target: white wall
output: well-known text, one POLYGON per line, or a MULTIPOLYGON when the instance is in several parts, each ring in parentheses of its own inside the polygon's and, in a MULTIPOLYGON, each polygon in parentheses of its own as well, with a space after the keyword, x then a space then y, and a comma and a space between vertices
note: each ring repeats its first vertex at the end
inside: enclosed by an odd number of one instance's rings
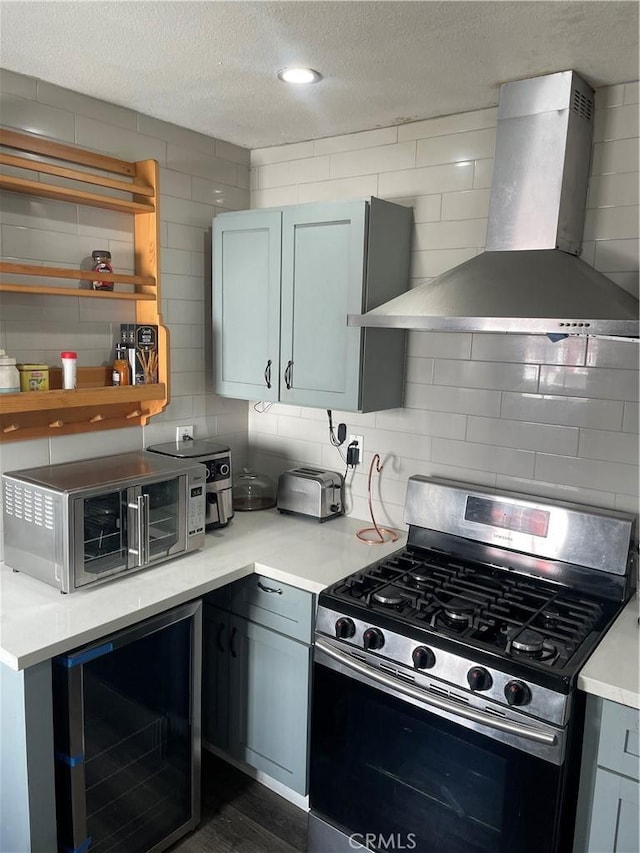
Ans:
MULTIPOLYGON (((3 70, 0 74, 0 113, 2 125, 129 160, 156 158, 160 165, 160 275, 163 318, 171 333, 171 402, 166 411, 152 420, 149 426, 7 443, 0 447, 0 470, 8 470, 126 451, 174 439, 176 425, 195 424, 197 437, 209 436, 231 445, 239 462, 245 457, 247 436, 247 403, 220 398, 211 393, 211 374, 206 337, 210 324, 210 235, 212 219, 218 211, 249 207, 249 151, 236 146, 31 78, 3 70)), ((0 253, 5 260, 73 267, 87 262, 94 248, 108 248, 117 271, 133 272, 133 217, 123 214, 11 193, 1 194, 0 253)), ((59 364, 62 349, 77 349, 79 365, 87 366, 112 362, 114 342, 119 338, 119 323, 134 320, 130 303, 82 298, 1 294, 0 346, 19 361, 59 364)))
MULTIPOLYGON (((351 515, 368 519, 366 496, 367 471, 374 452, 380 453, 385 467, 381 476, 373 479, 377 520, 401 525, 406 479, 410 474, 433 474, 627 510, 638 511, 638 344, 574 338, 554 344, 544 337, 411 332, 409 336, 404 409, 362 415, 334 412, 334 423, 345 420, 350 430, 364 435, 366 458, 351 482, 351 515)), ((374 195, 413 207, 415 218, 410 284, 414 286, 483 251, 496 129, 496 109, 484 110, 251 152, 251 207, 263 207, 374 195)), ((631 292, 638 293, 638 82, 611 87, 597 92, 592 169, 582 257, 631 292)), ((344 471, 342 460, 328 441, 326 411, 275 405, 262 414, 249 407, 249 441, 255 466, 276 476, 282 469, 302 463, 344 471)))

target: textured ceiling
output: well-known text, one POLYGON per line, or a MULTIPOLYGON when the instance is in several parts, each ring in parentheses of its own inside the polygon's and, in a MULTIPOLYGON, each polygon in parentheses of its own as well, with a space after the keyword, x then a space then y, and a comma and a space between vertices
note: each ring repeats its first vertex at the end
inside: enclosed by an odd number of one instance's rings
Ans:
POLYGON ((302 2, 216 2, 119 2, 23 2, 0 0, 0 65, 249 148, 255 148, 339 134, 496 105, 500 82, 573 68, 595 88, 638 79, 638 3, 559 0, 552 2, 455 2, 376 2, 329 2, 309 0, 302 2), (276 70, 291 64, 307 64, 323 72, 325 80, 305 89, 289 87, 275 79, 276 70))

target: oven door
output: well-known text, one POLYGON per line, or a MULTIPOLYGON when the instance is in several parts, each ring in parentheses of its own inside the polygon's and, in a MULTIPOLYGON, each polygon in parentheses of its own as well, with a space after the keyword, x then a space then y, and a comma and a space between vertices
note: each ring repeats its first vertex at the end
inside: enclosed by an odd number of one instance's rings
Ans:
POLYGON ((414 850, 425 853, 551 853, 560 849, 559 823, 565 776, 563 732, 521 724, 518 736, 503 730, 511 724, 499 718, 484 724, 457 714, 471 710, 471 717, 488 715, 434 696, 435 705, 430 706, 409 694, 420 692, 381 671, 366 673, 373 668, 335 649, 325 639, 316 642, 313 688, 310 775, 310 804, 312 813, 309 853, 326 853, 326 849, 350 851, 362 845, 373 850, 414 850), (559 748, 562 752, 552 761, 513 745, 515 736, 535 754, 559 748), (323 847, 314 845, 314 837, 321 838, 323 847))

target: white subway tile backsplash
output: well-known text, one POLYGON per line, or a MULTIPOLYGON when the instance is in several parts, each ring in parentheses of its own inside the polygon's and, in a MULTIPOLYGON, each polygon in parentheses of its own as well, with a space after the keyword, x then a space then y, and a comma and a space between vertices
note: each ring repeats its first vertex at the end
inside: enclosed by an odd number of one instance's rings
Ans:
POLYGON ((432 278, 468 260, 476 255, 476 249, 472 248, 464 249, 435 249, 427 251, 414 251, 412 256, 411 277, 432 278))
POLYGON ((432 441, 432 460, 437 463, 467 468, 474 470, 489 471, 499 474, 506 474, 523 477, 532 477, 534 469, 535 453, 531 451, 500 447, 467 441, 463 442, 435 437, 432 441))
POLYGON ((469 416, 467 420, 466 440, 479 443, 566 455, 577 455, 579 432, 578 428, 500 419, 469 416))
POLYGON ((190 348, 172 348, 170 355, 170 364, 171 374, 183 373, 204 372, 205 366, 205 353, 204 348, 198 348, 194 346, 190 348))
POLYGON ((640 100, 640 83, 636 81, 637 82, 631 82, 624 85, 624 103, 638 103, 640 100))
POLYGON ((232 162, 215 159, 210 155, 174 144, 168 142, 167 146, 166 163, 167 168, 180 172, 186 173, 231 186, 237 186, 237 178, 238 170, 243 168, 232 162))
POLYGON ((478 189, 452 193, 447 193, 442 196, 442 220, 483 219, 487 217, 489 204, 489 189, 478 189))
POLYGON ((54 464, 75 461, 81 458, 92 458, 139 450, 143 449, 142 440, 143 436, 141 428, 103 430, 91 433, 83 433, 80 447, 77 435, 60 436, 50 439, 50 464, 54 464))
POLYGON ((417 140, 416 163, 417 167, 448 163, 455 163, 489 158, 494 156, 496 133, 495 127, 487 129, 417 140))
POLYGON ((192 179, 192 200, 198 201, 228 209, 244 209, 249 207, 249 192, 245 189, 226 185, 195 176, 192 179))
MULTIPOLYGON (((637 205, 614 207, 600 207, 588 210, 585 217, 584 238, 588 240, 607 240, 625 238, 631 239, 637 237, 640 228, 639 215, 639 210, 637 205)), ((637 181, 637 174, 634 179, 637 181)))
POLYGON ((196 252, 202 252, 206 250, 207 243, 205 228, 169 222, 165 224, 167 228, 167 247, 175 249, 181 249, 196 252))
POLYGON ((634 139, 626 139, 603 142, 594 145, 591 169, 591 175, 601 175, 611 173, 632 173, 638 171, 638 137, 634 139))
POLYGON ((78 212, 76 206, 63 202, 44 198, 39 200, 34 197, 11 192, 0 192, 0 222, 4 224, 51 231, 59 231, 73 234, 77 233, 78 212))
POLYGON ((159 190, 161 196, 174 196, 187 199, 191 198, 191 187, 192 177, 188 174, 164 168, 159 169, 159 190))
POLYGON ((639 365, 639 347, 635 341, 615 340, 611 340, 595 338, 588 338, 586 365, 592 367, 599 367, 620 368, 632 370, 637 369, 639 365))
POLYGON ((624 407, 623 422, 622 429, 626 432, 632 432, 637 435, 639 431, 639 408, 637 404, 625 402, 624 407))
POLYGON ((498 334, 477 334, 472 337, 471 358, 481 361, 494 361, 524 363, 580 365, 585 364, 586 337, 570 337, 554 343, 545 336, 538 335, 498 334))
POLYGON ((164 313, 164 318, 170 325, 174 324, 198 324, 204 314, 204 303, 200 300, 187 300, 183 298, 165 298, 166 304, 166 309, 164 313))
POLYGON ((422 251, 484 247, 486 236, 486 219, 469 219, 459 221, 419 223, 415 226, 412 247, 413 251, 422 251))
POLYGON ((577 503, 582 503, 612 509, 615 504, 615 495, 610 492, 583 488, 577 486, 564 484, 552 481, 548 483, 540 480, 533 480, 526 478, 511 477, 506 475, 498 475, 496 485, 500 488, 533 495, 537 495, 577 503))
POLYGON ((298 191, 297 202, 302 203, 342 200, 357 198, 364 198, 372 196, 378 196, 378 179, 377 175, 364 175, 351 178, 328 180, 301 184, 297 187, 298 191))
POLYGON ((37 98, 38 102, 74 113, 88 116, 107 123, 133 131, 137 130, 136 113, 132 110, 57 86, 38 79, 37 84, 37 98))
MULTIPOLYGON (((299 187, 295 185, 284 187, 279 187, 272 189, 252 189, 251 193, 250 202, 251 208, 279 207, 280 206, 298 203, 299 197, 299 187)), ((305 187, 313 187, 318 186, 315 184, 310 184, 305 187)))
POLYGON ((413 331, 408 334, 407 355, 415 357, 452 358, 467 359, 471 358, 472 335, 468 333, 430 332, 413 331))
POLYGON ((535 478, 548 482, 557 482, 584 488, 592 488, 595 484, 604 491, 638 496, 638 483, 637 468, 630 464, 591 460, 582 458, 573 458, 555 455, 536 454, 535 478))
POLYGON ((493 417, 498 417, 500 413, 500 391, 484 390, 433 385, 429 386, 412 383, 407 383, 405 391, 405 407, 463 414, 475 414, 493 417))
POLYGON ((0 91, 19 97, 35 100, 36 98, 37 82, 36 78, 15 73, 6 69, 0 69, 0 91))
POLYGON ((474 189, 491 188, 494 160, 492 159, 480 159, 475 161, 474 168, 473 181, 472 185, 474 189))
POLYGON ((624 83, 616 85, 600 88, 595 91, 594 100, 597 114, 600 110, 605 111, 609 108, 622 104, 624 101, 624 83))
POLYGON ((442 218, 441 213, 443 196, 439 194, 422 196, 412 196, 408 198, 394 198, 394 203, 413 208, 413 219, 414 223, 438 221, 442 218))
POLYGON ((593 176, 589 184, 587 208, 633 205, 638 205, 640 193, 639 185, 636 173, 621 173, 593 176))
POLYGON ((583 398, 588 397, 600 400, 621 400, 634 401, 638 400, 638 375, 636 370, 619 370, 603 368, 542 366, 540 372, 540 393, 574 396, 583 398))
POLYGON ((596 110, 594 122, 593 141, 599 142, 637 137, 639 128, 639 112, 637 103, 629 103, 621 106, 616 106, 603 110, 596 110))
POLYGON ((481 110, 473 111, 409 123, 398 127, 398 141, 429 138, 444 135, 459 134, 478 129, 495 127, 497 120, 497 108, 490 108, 481 110))
POLYGON ((315 156, 358 150, 385 145, 395 144, 398 140, 398 127, 390 127, 319 139, 315 140, 313 152, 315 156))
POLYGON ((533 394, 523 394, 503 392, 500 416, 504 418, 531 422, 615 430, 621 430, 624 403, 617 401, 553 395, 533 394))
POLYGON ((537 391, 539 366, 532 364, 522 364, 436 359, 435 364, 433 381, 435 385, 447 385, 459 388, 474 388, 515 391, 537 391))
POLYGON ((472 188, 474 167, 472 163, 460 163, 410 169, 380 174, 379 179, 379 192, 381 197, 390 198, 397 196, 423 195, 436 193, 451 192, 472 188))
POLYGON ((166 165, 166 143, 151 136, 129 131, 86 116, 76 115, 75 123, 76 129, 76 136, 75 141, 79 146, 103 152, 107 152, 113 156, 132 161, 148 159, 158 160, 161 165, 166 165))
POLYGON ((330 177, 330 156, 323 156, 297 160, 282 163, 260 166, 258 170, 258 188, 262 190, 277 187, 325 180, 330 177))
POLYGON ((19 129, 28 129, 30 133, 41 135, 60 141, 73 143, 75 139, 75 126, 73 113, 36 102, 28 98, 19 97, 5 92, 0 92, 0 113, 2 125, 19 129))
POLYGON ((583 458, 615 462, 626 463, 637 467, 638 463, 639 448, 637 435, 619 432, 581 429, 577 456, 583 458))
POLYGON ((50 464, 50 455, 49 440, 45 438, 26 441, 18 441, 3 445, 0 451, 0 473, 46 465, 50 464))
POLYGON ((252 168, 263 165, 306 158, 313 157, 314 153, 314 141, 304 142, 253 150, 250 153, 250 161, 252 168))
POLYGON ((163 276, 167 274, 172 274, 182 276, 187 276, 191 274, 191 253, 185 250, 165 248, 161 250, 160 257, 160 265, 163 276))
POLYGON ((77 231, 79 235, 104 239, 120 241, 131 243, 133 239, 133 224, 131 215, 119 212, 79 205, 77 209, 77 231))
POLYGON ((331 155, 330 162, 330 178, 342 178, 375 173, 392 172, 412 168, 416 162, 416 146, 414 142, 404 142, 356 151, 343 152, 331 155))
POLYGON ((214 206, 179 198, 169 197, 162 197, 161 202, 160 214, 162 220, 167 222, 204 228, 211 227, 211 223, 215 213, 215 208, 214 206))
POLYGON ((250 150, 225 141, 215 140, 215 156, 220 159, 237 163, 237 164, 248 167, 250 164, 250 150))
POLYGON ((425 358, 407 357, 406 361, 405 378, 407 382, 425 384, 433 384, 434 359, 425 358))
POLYGON ((595 247, 595 268, 608 274, 615 272, 638 272, 640 251, 640 242, 637 238, 619 240, 615 239, 598 241, 595 247))
MULTIPOLYGON (((164 298, 173 301, 177 300, 196 301, 202 303, 205 298, 204 285, 202 276, 186 274, 176 274, 163 271, 161 276, 162 282, 162 292, 164 298)), ((185 256, 188 264, 188 269, 190 269, 191 256, 189 252, 180 253, 185 256)))
POLYGON ((447 412, 437 412, 414 409, 404 408, 380 412, 375 414, 375 428, 394 432, 406 432, 428 436, 436 436, 464 440, 466 432, 467 416, 463 414, 454 414, 447 412))
POLYGON ((191 149, 207 156, 213 160, 216 156, 215 149, 216 139, 189 129, 142 114, 137 114, 137 128, 138 132, 176 145, 191 149))

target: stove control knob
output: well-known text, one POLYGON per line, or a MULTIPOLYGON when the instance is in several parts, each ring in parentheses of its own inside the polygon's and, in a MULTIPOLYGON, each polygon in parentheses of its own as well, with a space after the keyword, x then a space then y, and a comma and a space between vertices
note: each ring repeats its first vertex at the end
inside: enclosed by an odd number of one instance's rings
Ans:
POLYGON ((345 617, 340 617, 335 624, 335 633, 337 638, 342 639, 348 639, 354 636, 356 628, 352 619, 345 617))
POLYGON ((528 686, 522 682, 513 680, 509 682, 505 685, 504 692, 507 701, 510 706, 522 706, 528 704, 531 700, 531 692, 528 686))
POLYGON ((365 649, 374 651, 380 649, 384 646, 384 636, 380 630, 376 628, 367 628, 363 635, 363 644, 365 649))
POLYGON ((467 680, 472 690, 477 691, 485 691, 490 689, 493 683, 492 677, 488 671, 482 667, 472 667, 467 674, 467 680))
POLYGON ((412 655, 413 664, 416 669, 429 669, 433 667, 436 661, 434 653, 430 648, 423 646, 418 646, 413 650, 412 655))

